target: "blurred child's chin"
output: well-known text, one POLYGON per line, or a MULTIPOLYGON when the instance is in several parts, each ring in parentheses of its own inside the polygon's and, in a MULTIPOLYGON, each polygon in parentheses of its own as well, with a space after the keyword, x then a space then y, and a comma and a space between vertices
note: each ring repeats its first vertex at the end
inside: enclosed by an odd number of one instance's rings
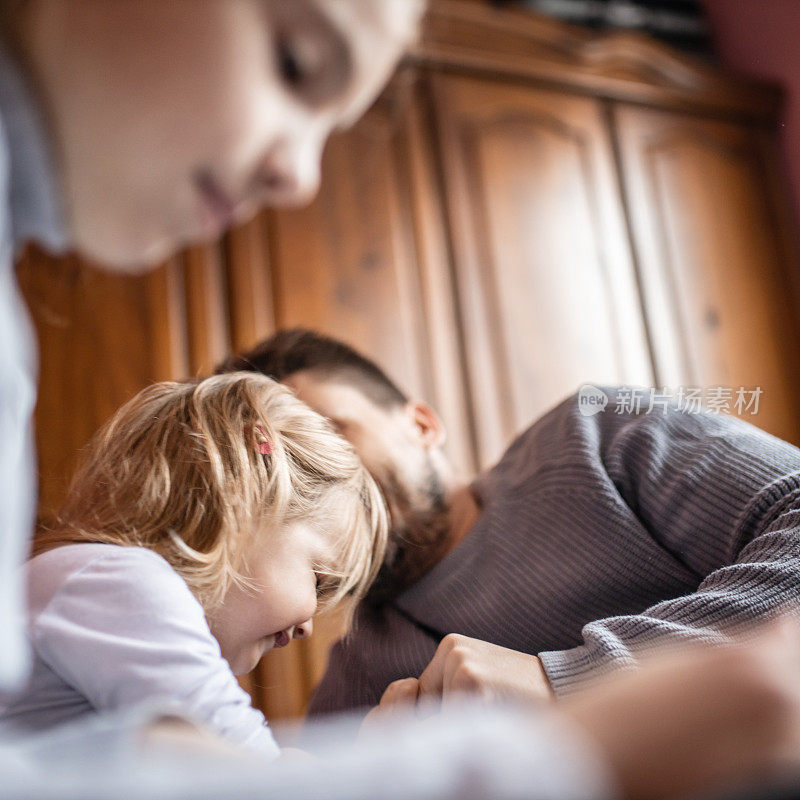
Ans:
POLYGON ((75 248, 79 254, 96 265, 109 271, 132 275, 139 275, 147 272, 165 262, 184 246, 194 243, 194 239, 187 237, 183 238, 160 231, 149 230, 145 232, 132 230, 125 230, 124 234, 115 235, 105 232, 99 234, 91 229, 82 237, 80 231, 76 233, 74 242, 75 248))
POLYGON ((252 671, 258 664, 262 657, 272 650, 274 642, 274 637, 270 636, 260 640, 248 649, 236 654, 234 658, 229 659, 229 664, 234 675, 238 676, 245 675, 252 671))

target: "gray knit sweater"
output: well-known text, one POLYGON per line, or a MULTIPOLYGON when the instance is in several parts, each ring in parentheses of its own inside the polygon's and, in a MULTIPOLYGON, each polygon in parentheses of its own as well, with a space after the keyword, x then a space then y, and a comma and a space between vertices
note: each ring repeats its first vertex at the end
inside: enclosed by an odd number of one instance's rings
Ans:
POLYGON ((452 631, 539 656, 556 694, 565 694, 601 671, 634 665, 642 651, 660 642, 696 640, 718 641, 748 622, 782 610, 800 608, 800 450, 744 422, 721 415, 676 410, 618 414, 615 410, 616 389, 605 389, 611 399, 605 411, 589 417, 580 414, 576 394, 550 411, 515 441, 497 465, 472 485, 482 507, 482 515, 462 543, 417 583, 381 612, 359 608, 355 632, 332 649, 328 670, 311 703, 311 715, 376 704, 389 681, 422 673, 442 636, 452 631))

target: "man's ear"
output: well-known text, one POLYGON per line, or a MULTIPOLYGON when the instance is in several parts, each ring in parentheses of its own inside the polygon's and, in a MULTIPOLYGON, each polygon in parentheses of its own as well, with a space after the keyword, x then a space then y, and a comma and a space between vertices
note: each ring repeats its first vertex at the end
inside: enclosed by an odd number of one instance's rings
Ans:
POLYGON ((418 401, 412 401, 406 404, 405 411, 410 420, 414 425, 419 434, 422 444, 428 449, 438 448, 444 444, 446 437, 446 432, 442 422, 434 410, 424 402, 418 401))

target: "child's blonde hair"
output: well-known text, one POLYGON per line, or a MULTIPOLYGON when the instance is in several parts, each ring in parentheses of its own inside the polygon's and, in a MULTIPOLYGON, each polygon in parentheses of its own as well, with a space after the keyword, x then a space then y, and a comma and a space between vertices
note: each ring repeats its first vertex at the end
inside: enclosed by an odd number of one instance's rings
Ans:
POLYGON ((243 573, 243 548, 247 542, 298 518, 332 531, 335 556, 332 563, 317 565, 322 607, 331 607, 349 595, 356 602, 365 594, 382 563, 387 537, 387 513, 379 490, 349 444, 324 419, 296 398, 287 388, 259 374, 237 372, 194 381, 158 383, 142 391, 119 410, 90 443, 53 528, 38 537, 35 553, 69 543, 90 542, 147 547, 164 557, 184 579, 207 610, 219 604, 232 583, 249 584, 243 573))

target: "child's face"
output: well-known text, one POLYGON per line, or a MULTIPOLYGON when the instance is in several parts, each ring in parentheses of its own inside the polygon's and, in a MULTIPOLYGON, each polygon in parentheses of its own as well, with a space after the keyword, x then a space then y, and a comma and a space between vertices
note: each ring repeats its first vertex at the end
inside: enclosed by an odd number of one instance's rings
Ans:
POLYGON ((264 654, 275 647, 285 646, 294 638, 305 638, 312 633, 312 619, 317 609, 317 586, 315 564, 331 562, 328 538, 316 528, 302 522, 295 522, 284 527, 281 531, 256 538, 245 552, 246 567, 242 572, 257 586, 253 592, 234 586, 228 592, 221 607, 208 614, 210 627, 235 675, 245 674, 253 669, 264 654))
POLYGON ((387 79, 414 30, 419 8, 417 0, 156 0, 29 0, 20 35, 54 130, 73 236, 79 250, 108 264, 129 267, 157 262, 186 244, 215 238, 226 228, 253 215, 260 206, 304 203, 317 189, 322 146, 332 130, 357 119, 387 79))

